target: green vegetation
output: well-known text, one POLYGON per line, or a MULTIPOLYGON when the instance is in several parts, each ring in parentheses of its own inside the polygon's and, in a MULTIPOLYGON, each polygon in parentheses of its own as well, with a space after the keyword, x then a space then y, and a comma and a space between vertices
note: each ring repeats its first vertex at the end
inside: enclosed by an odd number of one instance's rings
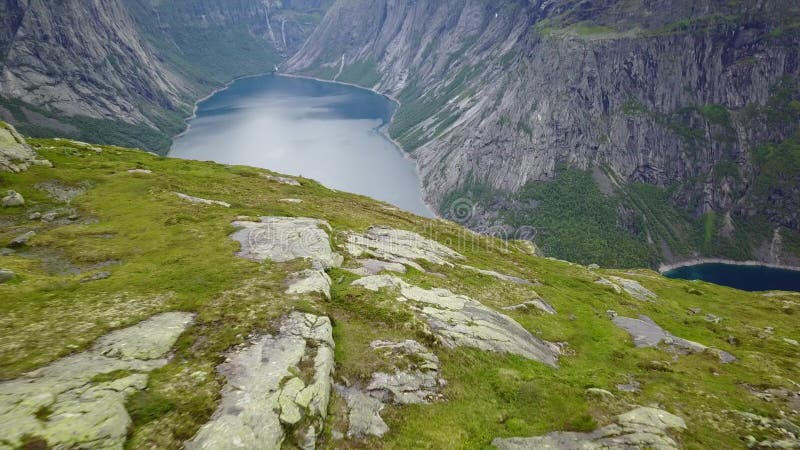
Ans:
MULTIPOLYGON (((748 430, 732 411, 744 411, 777 418, 786 409, 782 401, 764 402, 752 390, 789 388, 799 369, 795 348, 781 339, 800 334, 796 318, 784 306, 792 297, 767 297, 708 284, 665 279, 652 272, 589 271, 584 267, 533 257, 514 243, 476 236, 449 222, 423 219, 387 208, 369 198, 332 191, 304 178, 301 186, 282 185, 263 178, 267 170, 164 158, 138 151, 105 146, 100 154, 64 140, 33 140, 41 155, 53 162, 56 168, 34 167, 27 172, 0 176, 0 189, 14 189, 26 196, 26 209, 0 209, 0 239, 5 241, 30 228, 38 231, 28 250, 2 258, 2 265, 18 274, 18 282, 0 285, 0 375, 6 380, 88 346, 97 337, 165 310, 197 312, 195 323, 179 338, 168 365, 151 373, 147 389, 131 396, 126 404, 133 421, 128 448, 180 448, 216 409, 223 380, 215 371, 225 351, 246 341, 252 333, 269 332, 274 319, 293 309, 329 315, 334 323, 336 374, 358 383, 382 365, 369 348, 370 340, 414 338, 430 346, 440 357, 444 399, 429 405, 389 406, 381 413, 392 430, 382 440, 342 441, 336 445, 375 448, 483 448, 495 437, 530 436, 557 430, 590 430, 636 404, 658 404, 685 419, 690 429, 676 438, 687 448, 735 448, 744 434, 771 437, 767 430, 748 430), (468 264, 540 282, 535 286, 508 283, 461 268, 426 265, 427 273, 413 270, 402 277, 420 287, 444 287, 497 309, 542 296, 559 312, 551 316, 532 311, 504 311, 537 336, 568 345, 557 370, 519 357, 437 345, 423 325, 388 292, 373 294, 349 285, 356 277, 343 269, 328 271, 334 283, 331 301, 315 295, 292 297, 284 294, 286 276, 308 265, 303 261, 260 264, 233 256, 239 245, 229 238, 233 218, 240 216, 278 215, 323 218, 332 225, 334 244, 343 244, 341 233, 378 224, 420 232, 465 254, 468 264), (605 317, 609 308, 629 317, 645 314, 676 335, 729 351, 740 361, 722 366, 712 354, 674 356, 658 349, 634 349, 629 337, 605 317), (48 180, 92 187, 70 203, 82 218, 68 224, 27 221, 27 213, 64 207, 33 186, 48 180), (660 296, 655 303, 641 303, 593 282, 601 275, 616 275, 636 279, 660 296), (111 259, 111 278, 82 284, 80 270, 111 259), (172 194, 176 191, 232 203, 231 209, 186 203, 172 194), (630 376, 643 384, 642 393, 615 392, 614 385, 628 382, 630 376), (697 306, 724 319, 716 325, 686 312, 697 306), (584 395, 590 386, 614 391, 614 399, 600 400, 584 395), (128 168, 149 168, 153 174, 127 173, 128 168), (286 197, 303 199, 301 204, 281 203, 286 197)), ((587 173, 563 169, 553 184, 531 184, 523 190, 525 200, 539 200, 538 214, 529 218, 542 225, 547 245, 558 246, 557 240, 584 231, 569 225, 570 216, 585 222, 601 236, 574 254, 590 257, 589 250, 601 252, 592 261, 636 250, 644 244, 638 238, 605 234, 616 227, 616 200, 602 196, 587 173), (582 209, 594 212, 596 217, 578 217, 582 209)), ((638 198, 649 200, 665 194, 636 189, 638 198)), ((341 400, 334 396, 331 412, 341 411, 341 400)), ((119 371, 104 376, 109 380, 127 375, 119 371)), ((29 443, 44 444, 33 435, 29 443)))

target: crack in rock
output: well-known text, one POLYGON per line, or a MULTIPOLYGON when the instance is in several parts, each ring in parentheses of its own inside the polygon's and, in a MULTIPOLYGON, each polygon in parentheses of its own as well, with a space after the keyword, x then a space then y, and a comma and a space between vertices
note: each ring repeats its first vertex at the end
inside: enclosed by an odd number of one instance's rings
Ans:
POLYGON ((368 229, 365 234, 348 233, 345 247, 349 254, 355 257, 360 257, 364 255, 371 255, 375 258, 412 267, 420 271, 425 271, 415 260, 423 260, 434 264, 455 267, 449 260, 454 259, 464 260, 464 256, 453 250, 435 241, 425 238, 418 234, 408 231, 379 226, 375 226, 368 229))
POLYGON ((466 346, 494 352, 515 354, 556 367, 560 350, 557 345, 537 338, 510 317, 495 311, 468 297, 455 294, 445 289, 435 289, 427 290, 409 284, 397 277, 388 275, 376 275, 357 280, 352 284, 373 291, 377 291, 383 288, 399 288, 403 299, 413 300, 417 305, 412 308, 427 320, 428 324, 444 346, 451 348, 459 346, 466 346))
POLYGON ((638 319, 619 316, 612 318, 613 323, 630 334, 636 347, 656 347, 662 343, 666 344, 672 349, 680 353, 699 353, 707 351, 716 354, 722 363, 730 363, 737 360, 732 354, 672 335, 663 329, 651 319, 641 314, 638 319))
POLYGON ((687 428, 683 419, 660 409, 649 407, 641 407, 617 416, 616 422, 591 432, 553 432, 543 436, 524 438, 496 438, 491 443, 500 450, 523 450, 536 449, 587 450, 615 448, 622 449, 628 449, 651 448, 661 450, 677 450, 679 447, 676 441, 667 434, 671 430, 681 431, 687 428))
POLYGON ((122 448, 132 421, 124 407, 126 398, 131 394, 146 387, 149 372, 167 364, 166 356, 178 337, 194 319, 193 313, 171 312, 157 315, 130 327, 113 331, 98 339, 89 350, 65 357, 13 380, 0 383, 0 441, 16 446, 20 445, 24 436, 34 436, 43 439, 53 448, 122 448), (96 377, 106 375, 113 378, 115 372, 120 378, 100 382, 96 377))
POLYGON ((230 352, 218 370, 228 380, 221 393, 221 402, 212 417, 186 445, 188 449, 280 448, 286 439, 295 439, 301 447, 312 447, 323 427, 331 392, 334 367, 332 327, 329 318, 305 313, 293 312, 281 320, 279 334, 259 336, 249 346, 230 352), (313 374, 303 373, 301 362, 313 359, 313 374), (287 436, 290 428, 302 433, 287 436))
POLYGON ((261 222, 241 221, 236 221, 232 224, 239 229, 229 237, 241 243, 241 249, 236 255, 240 257, 260 262, 268 259, 277 262, 286 262, 300 258, 310 259, 317 269, 325 269, 340 266, 343 260, 342 256, 332 251, 328 234, 324 229, 331 230, 330 225, 322 220, 306 218, 280 217, 262 217, 261 222))

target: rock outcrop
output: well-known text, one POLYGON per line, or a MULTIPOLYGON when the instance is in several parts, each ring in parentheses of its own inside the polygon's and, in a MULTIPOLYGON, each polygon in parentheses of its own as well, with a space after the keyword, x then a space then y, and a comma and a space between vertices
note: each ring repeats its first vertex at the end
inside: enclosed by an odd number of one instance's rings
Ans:
POLYGON ((330 278, 323 270, 311 270, 307 270, 293 274, 289 282, 289 286, 286 293, 291 294, 296 294, 317 293, 321 294, 329 300, 331 296, 330 291, 332 282, 330 278))
POLYGON ((221 206, 226 208, 230 208, 230 204, 226 202, 216 200, 212 200, 196 197, 181 193, 175 192, 175 195, 184 200, 188 202, 197 204, 210 205, 221 206))
POLYGON ((606 278, 601 278, 594 283, 606 286, 608 286, 617 293, 625 292, 635 299, 642 301, 653 301, 657 299, 657 295, 643 286, 637 281, 614 276, 610 276, 606 278))
POLYGON ((131 394, 146 387, 149 372, 166 364, 166 356, 179 336, 193 320, 193 314, 174 312, 156 315, 134 326, 114 331, 98 339, 88 351, 65 357, 13 380, 0 383, 0 424, 0 442, 4 445, 20 446, 24 438, 35 438, 43 440, 52 448, 123 448, 131 420, 125 408, 125 400, 131 394))
POLYGON ((735 357, 729 353, 721 350, 710 348, 704 345, 691 341, 677 337, 664 330, 650 318, 642 315, 637 319, 619 316, 612 318, 614 324, 628 332, 631 336, 636 347, 656 347, 662 343, 678 353, 698 353, 708 351, 717 355, 721 363, 730 363, 736 361, 735 357))
POLYGON ((367 255, 378 259, 412 267, 421 271, 425 270, 415 261, 422 260, 430 263, 453 267, 451 260, 465 259, 459 253, 437 242, 410 231, 375 226, 368 229, 364 234, 350 233, 347 236, 346 250, 354 257, 360 257, 367 255))
POLYGON ((330 231, 330 226, 327 222, 317 219, 282 217, 262 217, 260 222, 237 221, 232 224, 240 230, 232 234, 231 238, 241 243, 241 249, 236 256, 262 262, 268 259, 277 262, 284 262, 300 258, 305 258, 321 268, 337 267, 341 265, 343 258, 332 250, 329 237, 326 230, 330 231))
POLYGON ((227 354, 227 361, 217 369, 227 380, 219 407, 212 417, 186 445, 187 449, 281 448, 284 443, 306 448, 314 448, 317 437, 322 431, 332 388, 332 377, 334 369, 332 328, 329 318, 295 312, 281 320, 278 334, 258 337, 248 346, 227 354))
POLYGON ((681 447, 668 433, 672 431, 682 431, 687 428, 683 419, 660 409, 649 407, 641 407, 617 416, 615 423, 609 425, 592 432, 585 433, 575 432, 553 432, 541 437, 496 439, 491 443, 500 450, 558 449, 565 450, 626 449, 651 448, 661 450, 677 450, 681 447))
POLYGON ((0 121, 0 172, 4 171, 9 172, 18 172, 27 170, 30 165, 35 164, 37 155, 27 144, 24 138, 10 125, 0 121))
POLYGON ((345 399, 348 409, 348 437, 361 438, 371 435, 381 436, 390 430, 380 415, 386 404, 391 403, 402 405, 428 403, 436 399, 439 388, 445 384, 445 380, 439 377, 439 358, 416 340, 406 340, 401 342, 381 341, 373 341, 370 348, 380 354, 385 363, 395 367, 393 373, 381 372, 373 373, 370 381, 364 389, 354 386, 348 387, 336 385, 337 392, 345 399))
POLYGON ((443 345, 447 347, 467 346, 494 352, 515 354, 553 366, 557 366, 557 361, 560 351, 556 345, 537 338, 508 316, 499 313, 468 297, 455 294, 446 289, 435 289, 427 290, 409 284, 397 277, 386 275, 378 275, 358 279, 353 284, 375 292, 383 288, 399 288, 398 302, 408 303, 412 310, 425 320, 443 345))

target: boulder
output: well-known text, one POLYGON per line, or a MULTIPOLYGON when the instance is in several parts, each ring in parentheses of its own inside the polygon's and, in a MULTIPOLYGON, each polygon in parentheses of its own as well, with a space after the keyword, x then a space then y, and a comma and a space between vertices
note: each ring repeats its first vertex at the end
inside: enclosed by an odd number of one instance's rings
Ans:
POLYGON ((16 237, 9 242, 8 246, 12 248, 17 248, 25 246, 36 234, 36 231, 29 231, 25 233, 16 237))
POLYGON ((13 126, 0 121, 0 172, 21 172, 27 170, 37 158, 35 151, 28 145, 23 137, 17 133, 13 126))
POLYGON ((22 195, 17 192, 13 190, 7 191, 7 195, 2 198, 2 207, 6 208, 24 206, 25 201, 22 195))
POLYGON ((9 281, 13 279, 15 277, 15 273, 13 271, 6 269, 0 269, 0 283, 4 283, 9 281))
POLYGON ((547 302, 541 298, 537 298, 532 300, 524 302, 520 304, 505 307, 501 308, 508 311, 525 310, 530 308, 537 309, 548 314, 552 315, 556 314, 556 310, 547 302))
POLYGON ((352 438, 362 438, 368 436, 381 436, 390 430, 379 414, 384 409, 385 404, 379 400, 356 388, 347 388, 338 384, 336 387, 338 393, 343 397, 347 404, 348 410, 348 421, 349 423, 347 435, 352 438))

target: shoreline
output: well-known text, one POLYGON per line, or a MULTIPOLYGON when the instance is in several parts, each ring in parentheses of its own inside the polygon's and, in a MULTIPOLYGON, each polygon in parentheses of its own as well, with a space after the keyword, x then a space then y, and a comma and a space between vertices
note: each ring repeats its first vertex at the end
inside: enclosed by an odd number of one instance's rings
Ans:
POLYGON ((312 80, 320 82, 333 83, 369 91, 385 98, 395 104, 396 108, 387 124, 377 128, 381 135, 397 148, 400 154, 406 159, 413 162, 415 171, 419 182, 419 188, 422 195, 422 200, 425 205, 433 215, 433 219, 443 219, 425 196, 425 191, 419 167, 417 163, 417 159, 412 157, 410 153, 404 150, 403 146, 389 135, 388 130, 394 119, 395 113, 402 105, 400 101, 391 95, 380 92, 375 89, 362 86, 352 83, 334 80, 328 80, 312 76, 286 73, 276 72, 274 75, 292 78, 312 80))
MULTIPOLYGON (((337 84, 368 91, 385 98, 394 104, 395 108, 388 122, 377 128, 378 132, 394 146, 403 158, 413 163, 414 170, 419 181, 419 187, 422 203, 428 208, 433 220, 442 219, 432 204, 428 202, 425 195, 425 191, 417 160, 411 156, 408 152, 403 149, 402 145, 389 135, 388 129, 394 119, 395 112, 401 107, 401 102, 392 96, 378 91, 372 88, 361 86, 352 83, 333 80, 328 80, 312 76, 275 72, 267 72, 263 73, 238 77, 231 80, 211 92, 203 97, 195 101, 192 114, 184 119, 185 127, 183 131, 171 138, 171 142, 170 149, 166 152, 165 156, 169 156, 175 140, 183 136, 191 130, 191 126, 190 121, 196 118, 198 109, 200 104, 215 95, 230 88, 232 84, 243 79, 254 78, 269 76, 281 76, 289 78, 312 80, 320 82, 337 84)), ((416 214, 410 211, 407 211, 412 214, 416 214)))
POLYGON ((197 118, 197 113, 200 104, 217 94, 230 88, 232 84, 240 80, 265 76, 272 74, 268 72, 258 74, 241 76, 233 79, 214 89, 208 94, 196 100, 193 107, 192 114, 183 119, 185 126, 181 132, 171 137, 171 145, 164 156, 168 156, 176 139, 180 138, 189 132, 191 128, 190 121, 197 118))
POLYGON ((800 272, 800 267, 788 265, 764 262, 751 260, 741 261, 719 258, 696 258, 675 263, 659 265, 658 272, 663 275, 667 272, 680 268, 706 264, 721 264, 743 266, 757 266, 800 272))

